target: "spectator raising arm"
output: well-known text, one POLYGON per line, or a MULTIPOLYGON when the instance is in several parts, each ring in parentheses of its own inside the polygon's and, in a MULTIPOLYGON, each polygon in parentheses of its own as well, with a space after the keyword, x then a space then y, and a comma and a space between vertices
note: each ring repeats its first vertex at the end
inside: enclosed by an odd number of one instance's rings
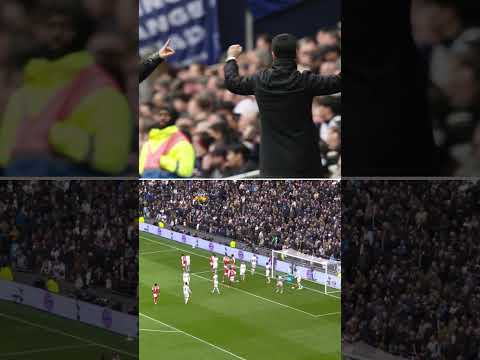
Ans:
POLYGON ((253 95, 255 87, 255 80, 251 77, 243 77, 239 75, 239 71, 238 66, 236 60, 242 51, 242 47, 239 45, 233 45, 229 47, 227 54, 227 61, 224 68, 225 76, 225 84, 228 90, 232 92, 239 95, 253 95))
POLYGON ((140 83, 144 81, 165 59, 175 54, 175 50, 170 47, 170 38, 158 52, 153 54, 146 58, 141 60, 140 64, 139 77, 139 81, 140 83))

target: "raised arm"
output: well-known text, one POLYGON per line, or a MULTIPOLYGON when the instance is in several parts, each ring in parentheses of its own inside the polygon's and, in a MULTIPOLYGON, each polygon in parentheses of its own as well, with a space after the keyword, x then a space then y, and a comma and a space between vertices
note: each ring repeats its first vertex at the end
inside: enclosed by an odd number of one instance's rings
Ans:
POLYGON ((253 95, 255 90, 255 80, 251 77, 243 77, 239 75, 239 71, 238 66, 236 59, 242 51, 242 47, 239 45, 233 45, 229 47, 227 54, 227 59, 226 63, 224 67, 225 79, 225 84, 227 89, 233 93, 240 95, 253 95))
POLYGON ((165 59, 175 54, 175 50, 170 47, 170 38, 158 52, 151 55, 146 58, 141 60, 140 64, 139 77, 139 83, 143 82, 165 59))
POLYGON ((308 87, 312 92, 314 96, 328 95, 337 93, 341 92, 341 75, 323 76, 310 73, 306 76, 308 76, 308 87))

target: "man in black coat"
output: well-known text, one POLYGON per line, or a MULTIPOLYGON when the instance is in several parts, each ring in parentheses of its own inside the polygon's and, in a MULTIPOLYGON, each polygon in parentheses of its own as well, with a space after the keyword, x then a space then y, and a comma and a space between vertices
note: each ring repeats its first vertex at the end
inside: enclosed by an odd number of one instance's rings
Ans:
POLYGON ((342 35, 342 70, 344 82, 342 97, 342 175, 350 177, 367 176, 427 176, 438 175, 436 151, 433 136, 433 127, 428 115, 427 106, 427 70, 419 55, 413 40, 410 20, 411 12, 411 1, 400 0, 384 1, 377 0, 367 1, 351 1, 342 2, 342 21, 345 26, 342 35))
POLYGON ((139 77, 139 83, 143 82, 165 59, 175 54, 175 50, 170 47, 170 38, 161 49, 157 52, 141 60, 140 64, 139 77))
POLYGON ((229 91, 241 95, 255 95, 260 109, 262 131, 260 153, 260 167, 261 177, 288 178, 315 178, 326 177, 327 173, 321 163, 319 144, 319 135, 312 119, 312 101, 315 96, 337 93, 341 91, 341 76, 321 76, 308 71, 301 73, 297 70, 297 40, 292 34, 282 34, 275 37, 272 42, 272 53, 274 61, 272 67, 249 77, 240 77, 236 60, 242 51, 241 45, 232 45, 228 50, 228 56, 225 68, 225 84, 229 91))

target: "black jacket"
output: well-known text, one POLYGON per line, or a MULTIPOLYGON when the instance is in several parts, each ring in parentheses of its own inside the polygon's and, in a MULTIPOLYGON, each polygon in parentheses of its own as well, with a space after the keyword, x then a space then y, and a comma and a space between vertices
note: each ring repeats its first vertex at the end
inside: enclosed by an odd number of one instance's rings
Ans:
POLYGON ((366 1, 349 0, 342 3, 342 22, 344 26, 342 34, 342 70, 343 78, 342 109, 342 176, 354 177, 359 176, 419 176, 436 175, 436 160, 432 126, 427 109, 427 70, 414 44, 410 22, 410 1, 402 0, 382 1, 378 0, 366 1))
POLYGON ((146 58, 141 60, 140 64, 139 77, 139 83, 140 83, 148 77, 157 67, 157 66, 163 62, 163 59, 159 56, 158 52, 155 53, 146 58))
POLYGON ((258 73, 250 77, 239 77, 237 61, 231 60, 225 64, 225 80, 226 86, 231 92, 242 95, 255 95, 260 109, 262 131, 260 153, 260 171, 262 177, 289 178, 317 178, 327 176, 321 164, 319 145, 319 135, 312 119, 312 101, 315 96, 337 93, 341 91, 341 76, 321 76, 308 72, 298 73, 295 61, 284 59, 276 59, 271 68, 258 73))

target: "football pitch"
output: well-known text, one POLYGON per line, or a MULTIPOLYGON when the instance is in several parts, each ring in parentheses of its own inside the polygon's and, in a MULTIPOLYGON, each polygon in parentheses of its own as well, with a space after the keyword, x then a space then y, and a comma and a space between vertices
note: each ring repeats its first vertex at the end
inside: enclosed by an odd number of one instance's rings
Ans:
POLYGON ((38 360, 42 359, 55 360, 82 360, 89 359, 94 360, 111 359, 113 353, 117 352, 122 360, 138 359, 138 341, 127 341, 125 337, 117 334, 79 322, 57 316, 25 306, 6 301, 0 301, 0 321, 1 327, 0 360, 38 360))
MULTIPOLYGON (((341 337, 341 304, 340 293, 325 295, 323 287, 311 282, 304 282, 305 289, 296 290, 286 287, 284 294, 274 294, 274 282, 267 284, 263 268, 257 266, 257 274, 252 277, 248 263, 246 281, 237 283, 232 286, 220 283, 221 294, 211 295, 212 284, 207 252, 141 231, 140 236, 140 286, 139 290, 140 304, 140 360, 151 360, 162 358, 174 360, 266 360, 335 360, 340 359, 341 337), (192 293, 189 304, 185 305, 182 290, 182 272, 179 259, 183 251, 191 255, 191 279, 190 286, 192 293), (151 288, 155 282, 161 286, 158 305, 153 304, 151 288)), ((219 256, 219 279, 221 282, 223 265, 219 256)), ((237 271, 240 264, 237 259, 237 271)))

